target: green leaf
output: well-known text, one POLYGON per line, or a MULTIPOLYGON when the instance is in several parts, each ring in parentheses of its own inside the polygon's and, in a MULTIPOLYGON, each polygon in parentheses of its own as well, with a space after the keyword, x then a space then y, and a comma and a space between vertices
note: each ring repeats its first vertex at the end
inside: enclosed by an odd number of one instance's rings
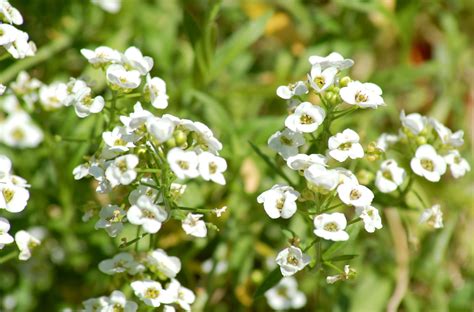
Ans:
POLYGON ((276 285, 282 278, 281 272, 279 266, 272 271, 268 274, 264 280, 257 289, 254 295, 255 299, 260 297, 268 290, 276 285))

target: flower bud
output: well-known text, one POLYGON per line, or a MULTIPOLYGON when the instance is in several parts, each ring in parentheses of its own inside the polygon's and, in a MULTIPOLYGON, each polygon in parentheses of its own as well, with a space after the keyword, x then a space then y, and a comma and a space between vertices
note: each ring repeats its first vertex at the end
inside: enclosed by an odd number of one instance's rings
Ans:
POLYGON ((346 77, 341 78, 339 82, 340 87, 346 87, 349 83, 350 81, 351 83, 351 78, 348 76, 344 76, 346 77))
POLYGON ((166 147, 170 149, 177 146, 175 138, 173 138, 175 137, 171 138, 165 143, 166 147))
POLYGON ((180 130, 176 130, 173 135, 177 145, 180 146, 181 146, 187 143, 187 137, 186 133, 180 130))
POLYGON ((371 183, 374 179, 374 174, 367 170, 363 169, 359 171, 358 171, 356 175, 358 180, 361 183, 359 184, 367 185, 371 183))
POLYGON ((427 141, 425 137, 423 136, 419 136, 416 138, 416 142, 418 145, 422 145, 427 143, 427 141))

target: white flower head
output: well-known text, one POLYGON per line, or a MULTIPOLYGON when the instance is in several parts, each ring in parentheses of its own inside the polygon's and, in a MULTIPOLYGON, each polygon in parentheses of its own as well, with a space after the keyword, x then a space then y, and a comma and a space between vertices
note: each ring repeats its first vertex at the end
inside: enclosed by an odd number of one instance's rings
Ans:
POLYGON ((104 10, 105 11, 112 14, 118 13, 120 11, 121 5, 122 0, 91 0, 92 3, 98 6, 104 10))
POLYGON ((434 118, 429 118, 429 121, 437 133, 439 137, 443 144, 452 146, 453 147, 459 147, 463 145, 464 143, 464 138, 463 140, 464 132, 461 130, 459 130, 454 133, 448 128, 434 118))
POLYGON ((345 265, 344 268, 344 272, 340 274, 331 276, 327 276, 326 281, 329 284, 334 284, 335 282, 342 281, 354 278, 356 274, 356 273, 355 269, 350 268, 350 265, 345 265))
POLYGON ((342 70, 350 67, 354 64, 353 60, 349 59, 344 59, 344 57, 340 54, 336 52, 332 52, 328 56, 324 57, 320 56, 313 55, 315 56, 310 56, 309 59, 308 59, 312 66, 317 65, 321 66, 322 70, 330 67, 334 67, 338 69, 338 70, 342 70))
POLYGON ((328 88, 334 83, 335 78, 338 71, 336 67, 329 67, 323 70, 320 64, 314 64, 311 69, 310 74, 308 74, 308 80, 312 88, 318 93, 325 91, 328 88))
POLYGON ((314 227, 315 225, 314 234, 317 236, 327 240, 338 241, 347 241, 349 238, 349 234, 343 230, 347 227, 347 221, 345 216, 341 213, 336 212, 329 214, 324 213, 315 217, 314 220, 314 227))
POLYGON ((137 303, 127 300, 126 296, 120 291, 116 290, 111 293, 110 297, 107 298, 108 304, 108 308, 105 312, 114 312, 118 311, 129 312, 133 312, 137 311, 138 307, 137 303))
POLYGON ((279 154, 285 159, 298 154, 298 147, 305 144, 305 140, 302 134, 297 132, 294 132, 288 129, 284 129, 282 132, 278 131, 269 138, 267 143, 271 149, 275 151, 279 154))
POLYGON ((197 154, 193 151, 185 151, 179 148, 175 147, 168 152, 167 156, 167 160, 169 164, 172 171, 173 171, 177 178, 181 179, 190 178, 196 178, 199 174, 198 168, 199 160, 197 154))
POLYGON ((23 112, 17 112, 13 114, 10 114, 6 120, 0 126, 0 141, 1 141, 8 146, 12 147, 23 148, 30 148, 37 147, 43 140, 43 133, 39 127, 35 125, 28 114, 23 112))
POLYGON ((462 158, 458 150, 451 150, 444 156, 445 162, 449 165, 452 176, 457 179, 465 175, 465 174, 471 170, 471 168, 469 164, 466 159, 462 158))
POLYGON ((182 227, 186 234, 197 237, 206 237, 207 235, 207 230, 205 222, 200 219, 204 216, 201 214, 196 214, 188 213, 188 214, 184 220, 182 220, 182 227))
POLYGON ((295 190, 290 186, 279 184, 275 184, 271 189, 264 192, 257 197, 257 203, 263 204, 265 211, 271 219, 275 219, 280 218, 287 219, 292 217, 296 212, 297 208, 296 201, 299 197, 300 193, 295 190))
POLYGON ((149 197, 152 202, 155 202, 162 199, 161 194, 157 188, 156 183, 152 178, 147 178, 145 177, 140 180, 141 184, 133 190, 130 194, 128 198, 129 202, 131 205, 135 205, 140 197, 143 195, 149 197))
POLYGON ((347 182, 349 183, 343 183, 337 187, 337 192, 339 197, 341 201, 347 205, 351 205, 356 207, 361 206, 369 206, 372 202, 374 195, 372 191, 364 185, 353 183, 347 182))
POLYGON ((135 138, 133 135, 129 134, 125 127, 116 126, 112 131, 106 131, 102 133, 102 137, 105 143, 110 151, 115 152, 121 153, 122 152, 127 152, 131 148, 135 147, 135 144, 133 142, 135 138))
POLYGON ((306 298, 303 292, 299 291, 298 292, 296 279, 293 277, 283 277, 277 285, 270 289, 264 294, 270 307, 275 310, 279 311, 293 309, 299 309, 303 307, 306 303, 306 298))
POLYGON ((225 178, 223 174, 227 168, 227 164, 224 158, 220 157, 208 152, 203 152, 197 156, 199 161, 198 168, 200 174, 203 179, 207 181, 212 181, 221 185, 225 185, 226 183, 225 178))
POLYGON ((276 91, 276 94, 281 98, 287 100, 291 99, 294 96, 300 96, 304 94, 308 93, 308 90, 305 83, 302 81, 298 81, 297 83, 291 84, 287 86, 279 86, 276 91))
POLYGON ((138 164, 139 160, 137 156, 133 154, 129 154, 127 155, 119 156, 108 166, 105 172, 105 176, 110 183, 112 187, 119 185, 128 185, 134 181, 137 175, 135 168, 138 164))
POLYGON ((413 113, 408 115, 407 116, 403 110, 402 110, 400 114, 400 119, 402 126, 403 127, 409 131, 414 135, 417 135, 421 133, 425 128, 428 124, 428 119, 425 117, 417 113, 413 113))
POLYGON ((0 155, 0 182, 9 181, 9 178, 11 174, 12 166, 11 160, 6 156, 4 155, 0 155))
POLYGON ((315 187, 324 191, 328 191, 333 190, 338 186, 340 179, 338 171, 334 169, 328 169, 324 166, 319 164, 313 164, 303 172, 306 179, 309 183, 315 187))
POLYGON ((15 184, 11 181, 7 182, 0 182, 0 209, 5 209, 12 213, 16 213, 20 212, 24 210, 27 204, 29 197, 29 191, 23 186, 15 184))
POLYGON ((153 66, 153 59, 147 56, 143 56, 142 52, 137 48, 132 46, 125 51, 123 55, 123 63, 131 69, 138 71, 142 75, 146 75, 150 71, 153 66))
POLYGON ((362 146, 359 142, 359 135, 354 131, 350 129, 345 129, 342 133, 338 133, 335 135, 329 138, 328 144, 329 150, 329 155, 336 160, 340 162, 344 161, 348 158, 355 159, 364 157, 364 151, 362 146))
POLYGON ((130 223, 133 224, 142 226, 143 230, 148 233, 156 233, 160 230, 162 223, 168 218, 168 213, 161 206, 154 204, 152 200, 146 195, 141 195, 138 199, 135 205, 132 205, 127 212, 127 218, 130 223))
POLYGON ((104 260, 99 263, 98 267, 100 271, 106 274, 111 275, 126 272, 133 275, 139 272, 144 270, 144 266, 141 264, 135 261, 133 255, 127 252, 123 252, 116 254, 113 258, 104 260))
POLYGON ((136 296, 142 300, 146 305, 154 307, 158 307, 162 304, 169 304, 174 302, 174 299, 171 293, 163 289, 161 284, 158 282, 150 280, 144 280, 142 281, 135 281, 130 284, 136 296))
POLYGON ((152 106, 159 109, 165 109, 168 105, 168 97, 166 89, 166 85, 165 81, 157 77, 152 78, 148 74, 146 78, 146 83, 144 88, 146 96, 149 96, 152 106))
POLYGON ((440 208, 439 204, 435 205, 430 208, 425 209, 421 215, 419 221, 419 223, 426 223, 430 226, 434 227, 435 229, 442 228, 443 226, 443 214, 440 208))
POLYGON ((6 0, 3 0, 1 1, 0 2, 0 20, 2 20, 7 23, 19 25, 23 24, 23 18, 20 12, 14 7, 6 0))
POLYGON ((0 251, 4 246, 5 245, 10 244, 14 242, 14 241, 13 237, 7 232, 10 230, 10 224, 8 220, 2 217, 0 217, 0 251))
POLYGON ((180 272, 181 268, 181 262, 179 258, 172 256, 168 256, 164 250, 160 249, 156 249, 150 253, 147 258, 147 262, 148 266, 152 268, 152 271, 158 271, 160 272, 169 278, 174 278, 180 272))
POLYGON ((297 154, 297 155, 289 157, 287 160, 287 166, 293 170, 303 171, 307 169, 312 165, 317 164, 323 166, 327 166, 327 160, 325 156, 320 154, 313 154, 309 155, 303 154, 297 154))
POLYGON ((298 105, 293 113, 286 118, 285 122, 285 126, 292 131, 297 132, 307 133, 311 133, 317 130, 324 120, 326 116, 324 109, 309 102, 303 102, 298 105))
POLYGON ((111 85, 113 89, 121 89, 125 91, 129 91, 129 90, 137 88, 141 83, 140 72, 136 70, 129 70, 125 69, 122 65, 118 64, 112 64, 107 67, 106 74, 107 80, 111 85))
POLYGON ((219 218, 221 217, 223 213, 225 213, 228 207, 226 206, 224 206, 220 208, 214 208, 213 213, 217 216, 215 217, 219 218))
POLYGON ((108 297, 102 296, 98 298, 91 298, 82 302, 84 309, 83 311, 88 312, 106 311, 109 307, 109 302, 108 297))
POLYGON ((379 170, 377 171, 376 176, 375 184, 378 189, 383 193, 387 193, 395 191, 403 182, 405 178, 406 174, 405 170, 403 168, 399 167, 396 161, 391 159, 383 161, 381 165, 379 170))
POLYGON ((40 88, 39 95, 40 101, 42 105, 45 110, 54 110, 60 108, 64 105, 66 100, 68 96, 67 89, 67 85, 64 83, 56 82, 49 85, 44 85, 40 88))
POLYGON ((376 143, 376 147, 385 152, 386 152, 389 146, 399 141, 399 136, 397 135, 384 133, 377 139, 376 143))
POLYGON ((381 229, 382 227, 381 216, 380 218, 379 212, 375 207, 371 206, 368 206, 364 207, 356 207, 356 213, 362 220, 364 224, 364 227, 367 232, 372 233, 377 229, 381 229))
POLYGON ((355 105, 361 108, 376 108, 379 106, 384 105, 384 101, 382 97, 382 91, 378 85, 371 83, 362 83, 358 81, 352 81, 345 87, 341 88, 339 93, 343 101, 351 105, 355 105))
POLYGON ((446 169, 446 163, 442 156, 438 155, 436 151, 430 144, 425 144, 418 147, 415 154, 410 163, 411 168, 414 172, 416 174, 425 178, 429 181, 434 182, 438 182, 441 176, 445 173, 446 169))
POLYGON ((176 125, 172 120, 166 117, 158 118, 160 117, 150 117, 146 122, 146 126, 147 130, 150 134, 156 140, 158 144, 162 144, 172 138, 176 125))
POLYGON ((281 272, 283 276, 292 276, 297 272, 301 270, 307 265, 308 265, 311 260, 310 256, 303 253, 300 248, 291 246, 281 251, 280 251, 276 258, 276 262, 280 267, 281 272))
POLYGON ((96 67, 116 63, 121 63, 121 53, 109 47, 103 46, 99 46, 95 50, 85 49, 81 49, 80 51, 82 55, 86 58, 89 63, 96 67))
POLYGON ((20 251, 19 256, 19 260, 25 261, 29 259, 32 255, 32 251, 41 244, 40 240, 33 236, 28 232, 23 230, 19 230, 15 235, 15 241, 20 251))
POLYGON ((99 215, 100 219, 95 223, 95 229, 105 229, 110 237, 115 237, 122 231, 123 227, 123 220, 126 214, 125 211, 118 206, 109 204, 101 209, 99 215))
POLYGON ((191 304, 195 302, 196 297, 194 293, 189 289, 185 287, 182 286, 176 279, 172 279, 170 283, 168 285, 166 289, 168 293, 170 293, 174 298, 174 302, 178 304, 183 310, 187 311, 191 311, 191 304))

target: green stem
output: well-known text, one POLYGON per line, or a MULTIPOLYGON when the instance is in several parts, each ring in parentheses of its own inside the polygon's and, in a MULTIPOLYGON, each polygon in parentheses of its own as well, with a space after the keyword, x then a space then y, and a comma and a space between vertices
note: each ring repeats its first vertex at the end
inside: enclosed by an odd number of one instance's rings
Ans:
POLYGON ((0 258, 0 264, 2 264, 9 261, 9 260, 14 259, 17 255, 18 257, 19 251, 15 250, 16 251, 13 251, 6 255, 0 258))

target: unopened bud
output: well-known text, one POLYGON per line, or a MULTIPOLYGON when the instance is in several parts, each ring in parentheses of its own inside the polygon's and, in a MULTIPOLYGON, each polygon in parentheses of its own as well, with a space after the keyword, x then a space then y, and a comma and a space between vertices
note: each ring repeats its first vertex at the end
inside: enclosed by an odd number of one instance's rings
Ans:
POLYGON ((339 84, 341 87, 345 87, 352 81, 350 77, 348 76, 344 76, 346 77, 341 78, 339 82, 339 84))

